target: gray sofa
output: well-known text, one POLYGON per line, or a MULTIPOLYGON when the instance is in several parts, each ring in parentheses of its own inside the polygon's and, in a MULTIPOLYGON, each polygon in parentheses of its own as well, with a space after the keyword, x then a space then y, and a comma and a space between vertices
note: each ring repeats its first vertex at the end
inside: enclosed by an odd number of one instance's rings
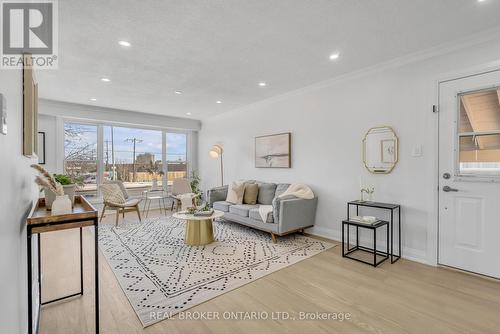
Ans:
POLYGON ((280 198, 277 197, 288 188, 289 184, 281 184, 267 183, 252 181, 247 182, 257 183, 259 187, 258 199, 256 205, 242 204, 232 204, 225 201, 227 197, 228 186, 213 188, 208 191, 207 198, 210 206, 217 210, 223 211, 225 219, 264 231, 271 233, 273 242, 276 242, 276 236, 281 236, 295 232, 303 232, 305 228, 312 227, 314 224, 317 204, 317 198, 309 199, 302 199, 291 196, 280 198), (260 205, 273 205, 273 212, 268 214, 266 221, 262 220, 258 209, 260 205))

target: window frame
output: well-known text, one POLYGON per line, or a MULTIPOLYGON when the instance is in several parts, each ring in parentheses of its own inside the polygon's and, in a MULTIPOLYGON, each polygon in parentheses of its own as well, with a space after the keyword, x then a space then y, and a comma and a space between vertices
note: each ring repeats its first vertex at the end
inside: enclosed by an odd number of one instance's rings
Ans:
POLYGON ((497 85, 473 90, 461 91, 457 93, 456 98, 455 118, 454 145, 454 162, 455 176, 457 181, 489 182, 500 182, 500 171, 496 172, 474 173, 463 173, 460 168, 460 138, 465 137, 491 135, 500 135, 500 130, 476 132, 460 132, 460 119, 462 100, 462 96, 469 95, 482 92, 486 92, 496 90, 500 90, 500 86, 497 85))
MULTIPOLYGON (((62 117, 58 127, 63 127, 60 130, 62 135, 58 137, 58 146, 62 153, 63 152, 62 158, 63 174, 64 172, 64 142, 65 138, 64 133, 64 127, 66 123, 68 123, 97 126, 97 170, 96 183, 97 185, 102 184, 103 180, 104 164, 104 126, 138 129, 147 130, 152 130, 161 132, 162 140, 162 163, 164 175, 162 181, 162 188, 167 191, 168 189, 167 138, 167 133, 186 134, 186 178, 190 175, 192 170, 191 141, 191 137, 192 131, 188 130, 183 130, 165 127, 160 127, 144 125, 138 125, 120 122, 102 121, 90 121, 86 119, 82 119, 70 117, 62 117)), ((99 187, 97 187, 96 197, 100 199, 101 197, 99 187)))

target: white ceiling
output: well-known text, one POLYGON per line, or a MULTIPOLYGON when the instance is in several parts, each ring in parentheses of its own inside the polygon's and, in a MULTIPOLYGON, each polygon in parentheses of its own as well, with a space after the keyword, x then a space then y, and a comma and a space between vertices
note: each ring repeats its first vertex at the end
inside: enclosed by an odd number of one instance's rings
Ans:
POLYGON ((39 70, 40 96, 49 99, 184 117, 190 112, 192 118, 203 118, 230 110, 349 72, 465 37, 469 35, 500 26, 500 0, 489 0, 479 3, 475 0, 176 0, 85 0, 59 0, 59 70, 39 70), (333 62, 328 58, 333 51, 340 51, 340 60, 333 62), (124 48, 118 44, 119 39, 131 42, 133 47, 124 48), (258 81, 267 81, 268 87, 258 87, 258 81), (108 83, 100 82, 101 77, 109 77, 112 81, 108 83), (174 90, 182 90, 182 95, 175 94, 174 90), (96 102, 89 102, 92 97, 98 98, 96 102))

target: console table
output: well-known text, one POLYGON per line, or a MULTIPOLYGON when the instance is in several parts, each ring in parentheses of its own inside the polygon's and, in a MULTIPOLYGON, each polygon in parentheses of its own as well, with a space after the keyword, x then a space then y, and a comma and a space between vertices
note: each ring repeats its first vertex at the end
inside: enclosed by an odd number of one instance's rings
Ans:
MULTIPOLYGON (((355 201, 351 201, 347 203, 347 220, 351 219, 350 218, 350 207, 355 205, 356 209, 356 215, 359 215, 359 207, 367 207, 390 211, 390 219, 389 223, 390 233, 390 252, 391 264, 397 262, 401 257, 401 206, 398 204, 385 203, 368 201, 361 201, 357 200, 355 201), (395 211, 397 211, 398 217, 398 253, 399 254, 395 255, 393 250, 394 240, 394 221, 395 211)), ((357 230, 358 233, 358 227, 357 230)))
MULTIPOLYGON (((72 212, 68 214, 56 215, 51 215, 51 212, 46 210, 45 199, 39 199, 37 204, 31 213, 27 220, 27 264, 28 286, 28 333, 33 334, 33 306, 32 285, 33 281, 32 264, 32 236, 37 233, 38 243, 37 265, 38 267, 38 285, 39 295, 38 304, 39 312, 41 306, 68 298, 83 295, 83 263, 82 240, 82 227, 94 226, 95 238, 95 321, 95 332, 99 334, 99 315, 98 262, 98 211, 82 196, 77 194, 72 212), (80 232, 80 292, 48 301, 42 303, 41 298, 42 293, 41 270, 41 253, 40 234, 48 232, 70 229, 79 228, 80 232)), ((38 333, 38 325, 35 332, 38 333)))

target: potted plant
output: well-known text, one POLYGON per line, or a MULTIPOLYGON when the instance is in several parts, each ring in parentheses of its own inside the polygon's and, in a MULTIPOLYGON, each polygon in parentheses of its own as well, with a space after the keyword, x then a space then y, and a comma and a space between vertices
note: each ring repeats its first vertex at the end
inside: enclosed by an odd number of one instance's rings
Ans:
POLYGON ((190 185, 192 192, 193 193, 197 196, 194 197, 195 204, 198 205, 201 200, 202 194, 201 190, 199 189, 199 185, 201 180, 199 176, 196 171, 192 171, 190 181, 190 185))
POLYGON ((147 169, 148 173, 152 176, 152 189, 154 190, 158 189, 158 182, 157 178, 158 176, 162 177, 164 174, 164 173, 159 167, 159 165, 155 164, 152 161, 151 164, 150 168, 147 169))
POLYGON ((52 209, 52 214, 55 215, 62 214, 71 213, 72 209, 72 203, 68 195, 65 194, 63 186, 48 172, 44 168, 39 165, 34 164, 30 166, 38 171, 40 175, 36 176, 35 182, 45 190, 45 194, 51 194, 53 199, 45 198, 46 206, 45 204, 47 210, 52 209))
POLYGON ((57 196, 61 196, 60 192, 62 191, 62 195, 67 195, 73 206, 74 200, 76 187, 83 184, 83 178, 77 178, 62 174, 54 174, 52 175, 42 167, 39 165, 34 164, 31 167, 38 171, 41 175, 37 176, 36 183, 40 185, 44 189, 45 199, 45 203, 47 210, 51 210, 53 203, 57 196))
MULTIPOLYGON (((84 185, 83 184, 83 178, 78 178, 67 175, 61 174, 53 174, 53 176, 56 181, 57 182, 62 185, 64 192, 64 194, 68 196, 72 203, 73 206, 74 204, 75 192, 78 186, 84 185)), ((50 193, 50 191, 45 190, 45 195, 47 199, 48 196, 52 196, 54 195, 50 193)))

